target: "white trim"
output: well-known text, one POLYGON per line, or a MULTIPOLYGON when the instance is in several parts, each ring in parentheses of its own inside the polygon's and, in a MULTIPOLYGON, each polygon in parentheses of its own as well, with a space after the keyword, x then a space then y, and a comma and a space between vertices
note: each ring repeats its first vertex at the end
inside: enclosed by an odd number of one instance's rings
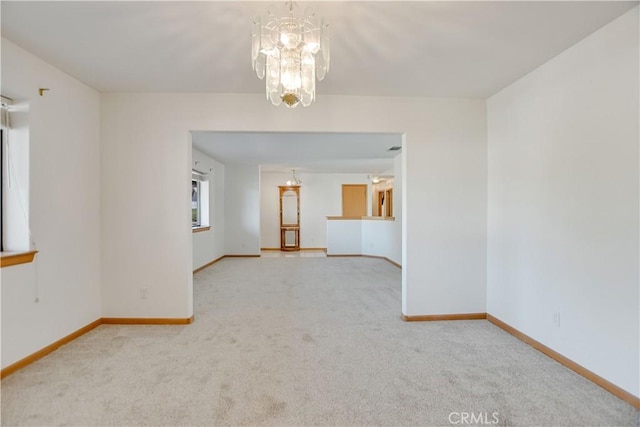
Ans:
POLYGON ((199 171, 195 170, 192 170, 192 180, 205 181, 209 180, 208 179, 208 175, 199 171))

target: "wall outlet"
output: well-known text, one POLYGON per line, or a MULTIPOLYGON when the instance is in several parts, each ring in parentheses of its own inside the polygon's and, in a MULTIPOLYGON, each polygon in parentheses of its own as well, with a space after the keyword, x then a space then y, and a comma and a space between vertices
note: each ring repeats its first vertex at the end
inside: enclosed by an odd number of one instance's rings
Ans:
POLYGON ((553 323, 556 328, 560 328, 560 312, 554 312, 553 315, 553 323))
POLYGON ((140 298, 143 299, 147 299, 148 297, 148 288, 140 288, 140 298))

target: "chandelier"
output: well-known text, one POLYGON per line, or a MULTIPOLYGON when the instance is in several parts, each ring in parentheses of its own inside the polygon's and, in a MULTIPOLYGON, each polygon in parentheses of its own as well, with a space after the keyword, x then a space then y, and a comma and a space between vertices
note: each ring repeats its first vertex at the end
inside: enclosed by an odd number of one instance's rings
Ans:
POLYGON ((268 9, 265 17, 257 16, 253 22, 252 41, 252 65, 258 77, 266 80, 266 96, 276 107, 282 103, 293 109, 300 103, 305 107, 310 105, 315 98, 315 80, 322 81, 329 70, 330 59, 328 26, 319 18, 314 10, 307 8, 302 15, 297 5, 290 1, 280 10, 268 9))
POLYGON ((286 181, 286 184, 289 186, 299 186, 303 183, 302 182, 300 179, 296 177, 295 173, 295 169, 292 169, 292 178, 286 181))

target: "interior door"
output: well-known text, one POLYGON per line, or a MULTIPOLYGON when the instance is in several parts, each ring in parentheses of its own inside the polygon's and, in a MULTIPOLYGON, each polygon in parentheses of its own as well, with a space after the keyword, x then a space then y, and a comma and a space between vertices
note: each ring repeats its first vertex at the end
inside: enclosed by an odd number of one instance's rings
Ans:
POLYGON ((367 215, 367 184, 342 184, 342 217, 361 217, 367 215))
POLYGON ((377 197, 376 212, 375 216, 383 216, 384 208, 384 204, 385 192, 383 191, 379 191, 376 193, 377 197))
POLYGON ((393 217, 393 189, 389 189, 385 191, 385 217, 393 217))

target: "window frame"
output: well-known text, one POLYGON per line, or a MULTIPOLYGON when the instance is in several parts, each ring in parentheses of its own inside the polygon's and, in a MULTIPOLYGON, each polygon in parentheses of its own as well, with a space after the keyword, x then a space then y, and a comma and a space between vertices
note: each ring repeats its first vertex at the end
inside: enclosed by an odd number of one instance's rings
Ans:
MULTIPOLYGON (((8 205, 7 200, 7 194, 9 179, 9 158, 8 145, 9 131, 5 128, 0 128, 0 268, 9 267, 33 262, 38 251, 34 249, 23 251, 6 251, 7 244, 6 239, 5 227, 7 223, 7 217, 6 219, 8 205)), ((3 104, 6 99, 2 97, 3 104)))

